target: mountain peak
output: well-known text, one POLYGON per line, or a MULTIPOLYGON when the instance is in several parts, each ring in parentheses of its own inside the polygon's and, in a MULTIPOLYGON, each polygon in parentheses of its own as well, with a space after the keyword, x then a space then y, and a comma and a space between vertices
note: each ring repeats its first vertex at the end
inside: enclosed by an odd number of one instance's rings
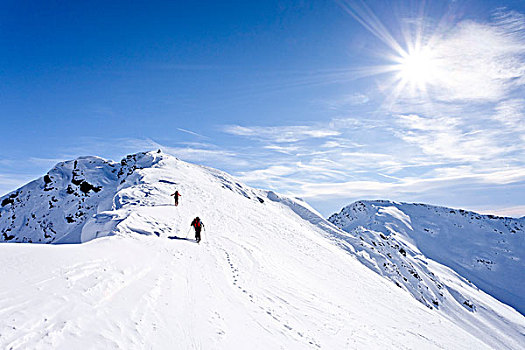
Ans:
POLYGON ((118 232, 117 227, 126 214, 114 212, 132 206, 153 206, 166 205, 172 201, 170 195, 177 187, 196 194, 205 192, 201 187, 215 187, 210 193, 226 188, 245 198, 250 198, 260 203, 264 201, 261 196, 221 171, 184 162, 159 150, 126 155, 119 163, 98 157, 86 156, 58 163, 44 176, 0 198, 0 241, 11 242, 54 243, 76 243, 118 232))
MULTIPOLYGON (((419 262, 416 256, 425 256, 452 269, 485 291, 522 312, 525 313, 525 299, 522 292, 525 287, 522 272, 525 268, 525 252, 521 249, 525 236, 525 222, 521 219, 484 215, 470 211, 417 203, 407 203, 387 201, 357 201, 345 207, 338 213, 331 216, 328 220, 343 230, 368 242, 387 241, 388 245, 398 247, 392 251, 378 247, 378 251, 385 251, 379 255, 391 263, 396 259, 398 266, 408 266, 420 276, 428 273, 427 264, 419 262)), ((439 293, 431 293, 424 297, 432 288, 417 288, 416 293, 427 299, 438 300, 439 293)), ((394 279, 399 279, 393 274, 394 279)))

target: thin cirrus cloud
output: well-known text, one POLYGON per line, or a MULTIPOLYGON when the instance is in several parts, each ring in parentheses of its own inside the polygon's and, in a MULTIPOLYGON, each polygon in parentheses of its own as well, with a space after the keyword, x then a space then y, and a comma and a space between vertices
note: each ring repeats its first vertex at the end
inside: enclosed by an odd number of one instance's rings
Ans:
POLYGON ((360 92, 356 92, 358 93, 349 94, 341 96, 337 98, 328 99, 320 102, 332 110, 344 110, 345 108, 367 104, 370 100, 369 96, 366 95, 360 92))
POLYGON ((6 173, 2 173, 0 176, 0 196, 7 193, 20 186, 34 179, 31 174, 20 174, 6 173))
POLYGON ((525 32, 522 28, 517 30, 525 21, 522 15, 514 13, 505 14, 501 13, 496 16, 494 23, 482 24, 470 21, 459 23, 452 32, 430 44, 436 53, 434 60, 437 67, 436 76, 431 79, 433 98, 444 101, 487 101, 496 102, 505 98, 516 89, 522 87, 524 83, 525 66, 523 64, 523 56, 525 52, 525 32))
POLYGON ((525 132, 525 99, 521 98, 514 99, 510 99, 500 102, 495 108, 495 113, 491 115, 491 119, 502 124, 506 127, 512 128, 513 130, 521 133, 521 138, 525 137, 524 130, 525 132))
POLYGON ((344 198, 350 196, 358 198, 367 198, 379 194, 387 194, 391 196, 413 195, 415 194, 420 195, 426 192, 434 192, 455 185, 463 185, 467 179, 470 184, 494 184, 503 185, 520 181, 525 181, 525 172, 519 168, 498 171, 477 173, 466 171, 457 171, 460 169, 447 169, 438 173, 431 177, 407 177, 393 182, 373 180, 357 180, 341 182, 329 182, 325 183, 311 182, 301 182, 301 190, 295 193, 306 198, 312 199, 327 198, 344 198))
POLYGON ((207 138, 207 137, 195 132, 185 129, 181 128, 177 128, 177 130, 182 132, 185 133, 202 138, 207 138))
POLYGON ((275 127, 251 126, 230 125, 223 127, 223 132, 233 135, 249 137, 254 139, 263 140, 281 143, 289 143, 314 138, 324 138, 330 136, 336 136, 340 134, 340 132, 336 130, 325 128, 318 128, 314 126, 279 126, 275 127))
POLYGON ((426 155, 440 160, 461 161, 469 162, 474 161, 490 161, 502 156, 514 149, 516 146, 501 144, 496 136, 502 132, 488 129, 478 129, 470 130, 471 126, 467 125, 463 125, 463 121, 459 118, 426 118, 415 115, 399 115, 397 121, 401 127, 397 133, 404 142, 417 146, 426 155))
POLYGON ((136 139, 130 138, 125 141, 128 148, 132 151, 148 149, 161 149, 165 152, 176 156, 181 159, 189 161, 203 163, 208 165, 213 164, 229 164, 230 166, 243 167, 247 166, 248 162, 241 157, 236 151, 224 149, 212 143, 204 143, 200 142, 196 143, 180 142, 174 146, 167 146, 151 139, 136 139))
MULTIPOLYGON (((396 128, 381 128, 382 134, 389 141, 373 140, 368 144, 352 143, 341 143, 337 139, 367 130, 339 129, 336 137, 327 136, 321 139, 303 139, 296 144, 292 143, 294 150, 301 148, 296 154, 286 154, 274 148, 266 147, 259 163, 261 167, 253 170, 241 171, 237 174, 243 181, 263 187, 276 188, 284 192, 313 200, 340 198, 358 199, 363 198, 393 198, 433 192, 460 184, 471 186, 475 184, 505 185, 525 181, 525 163, 515 154, 523 144, 499 144, 496 136, 499 131, 468 132, 460 131, 461 121, 453 120, 446 121, 412 115, 397 116, 394 123, 398 124, 396 128), (328 148, 328 152, 317 152, 319 141, 328 148), (302 155, 301 161, 297 161, 299 151, 302 155)), ((278 143, 278 137, 264 141, 268 143, 278 143)))

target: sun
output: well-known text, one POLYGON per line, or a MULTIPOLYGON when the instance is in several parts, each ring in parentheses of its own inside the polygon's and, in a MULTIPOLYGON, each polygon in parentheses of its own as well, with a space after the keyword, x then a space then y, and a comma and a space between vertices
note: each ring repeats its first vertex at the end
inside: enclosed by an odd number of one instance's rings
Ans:
POLYGON ((395 66, 396 76, 400 83, 409 87, 414 90, 426 91, 428 85, 433 84, 438 77, 438 66, 436 56, 432 49, 428 46, 423 48, 417 48, 402 52, 396 60, 397 64, 395 66))
POLYGON ((418 98, 429 101, 435 92, 449 86, 457 80, 453 72, 458 68, 450 66, 450 50, 443 46, 443 40, 446 30, 446 21, 435 21, 427 16, 427 9, 423 1, 418 8, 408 8, 406 18, 396 24, 400 27, 391 32, 387 27, 364 1, 341 0, 342 8, 385 45, 385 49, 378 46, 377 53, 383 60, 381 64, 364 67, 358 72, 360 76, 384 75, 386 78, 379 83, 382 92, 386 92, 386 97, 384 105, 388 106, 406 98, 418 98))

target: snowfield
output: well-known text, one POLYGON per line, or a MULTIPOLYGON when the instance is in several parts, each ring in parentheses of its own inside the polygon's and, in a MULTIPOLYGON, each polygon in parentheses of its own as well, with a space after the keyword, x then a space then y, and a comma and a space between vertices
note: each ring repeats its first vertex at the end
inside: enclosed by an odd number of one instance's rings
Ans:
POLYGON ((407 257, 425 262, 427 270, 420 281, 412 275, 407 281, 383 270, 386 253, 360 237, 341 230, 323 218, 302 201, 245 186, 223 172, 187 163, 162 153, 148 152, 127 157, 120 163, 89 157, 59 164, 45 176, 0 199, 0 240, 10 242, 79 243, 83 244, 0 244, 0 348, 14 349, 341 349, 395 348, 402 349, 522 349, 525 343, 525 317, 481 290, 449 268, 421 254, 407 257), (202 242, 196 245, 189 224, 196 215, 206 224, 202 242), (177 188, 182 195, 178 208, 174 206, 172 194, 177 188), (414 291, 425 286, 432 290, 421 294, 414 291), (434 281, 427 280, 428 272, 432 272, 434 281), (438 306, 430 299, 434 292, 438 306))

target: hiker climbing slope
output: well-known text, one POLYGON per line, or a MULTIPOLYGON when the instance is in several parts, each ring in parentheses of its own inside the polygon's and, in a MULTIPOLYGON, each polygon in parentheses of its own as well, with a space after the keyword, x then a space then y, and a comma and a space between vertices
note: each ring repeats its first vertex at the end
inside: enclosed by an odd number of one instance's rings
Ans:
POLYGON ((199 217, 195 217, 197 218, 194 218, 191 224, 192 228, 193 226, 195 230, 195 238, 197 243, 199 243, 201 239, 201 234, 200 236, 201 230, 204 225, 201 221, 199 217))
POLYGON ((174 201, 175 206, 178 206, 179 198, 181 195, 178 191, 177 189, 173 194, 170 195, 173 196, 174 196, 174 201))

